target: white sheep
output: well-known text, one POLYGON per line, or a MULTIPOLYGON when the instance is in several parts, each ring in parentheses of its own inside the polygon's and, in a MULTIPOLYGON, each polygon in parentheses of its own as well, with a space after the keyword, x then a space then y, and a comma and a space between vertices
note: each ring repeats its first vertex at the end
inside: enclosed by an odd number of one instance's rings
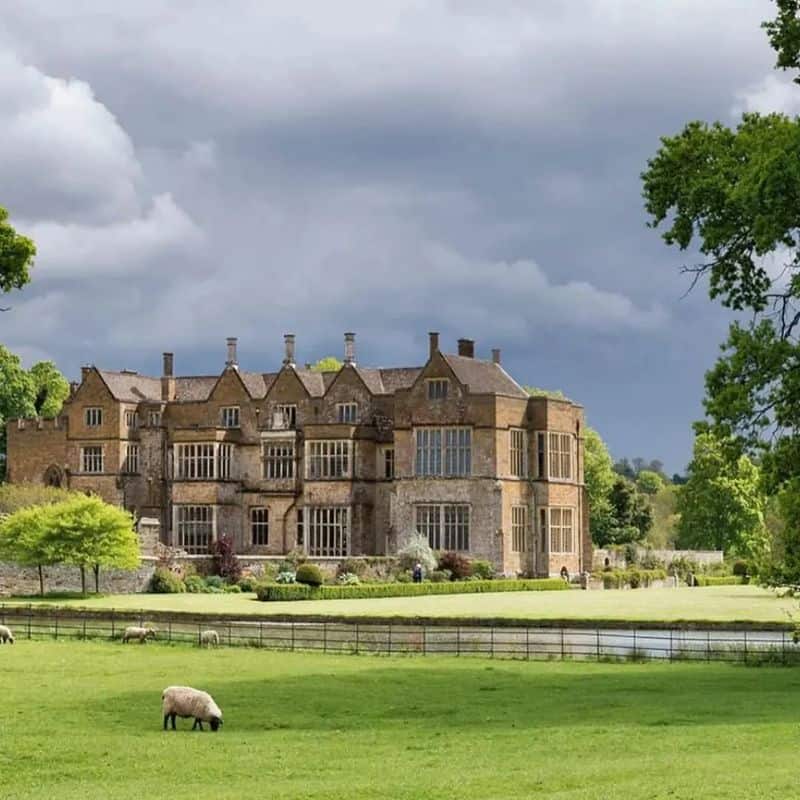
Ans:
POLYGON ((201 646, 219 646, 220 641, 218 633, 214 630, 210 629, 201 632, 200 637, 200 642, 201 646))
POLYGON ((222 722, 222 713, 213 699, 208 693, 185 686, 169 686, 162 692, 162 709, 164 730, 168 730, 168 720, 171 719, 172 729, 176 731, 176 715, 183 718, 194 717, 193 730, 198 727, 203 731, 203 722, 209 723, 212 731, 217 731, 222 722))
POLYGON ((156 639, 156 633, 154 629, 150 627, 129 626, 125 630, 122 637, 123 644, 132 639, 138 639, 142 644, 149 638, 156 639))
POLYGON ((15 640, 11 629, 4 625, 0 625, 0 643, 6 643, 13 644, 15 640))

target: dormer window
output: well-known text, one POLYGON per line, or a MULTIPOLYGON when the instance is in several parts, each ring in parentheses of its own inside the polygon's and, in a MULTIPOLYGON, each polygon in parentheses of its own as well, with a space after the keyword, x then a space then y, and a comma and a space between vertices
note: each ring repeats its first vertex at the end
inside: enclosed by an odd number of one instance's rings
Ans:
POLYGON ((240 428, 240 409, 237 405, 230 407, 223 407, 221 410, 221 419, 222 427, 227 428, 240 428))
POLYGON ((440 379, 431 379, 427 381, 428 393, 428 400, 442 400, 447 398, 448 394, 448 379, 440 379))
POLYGON ((297 413, 297 406, 294 404, 276 404, 273 408, 272 430, 294 430, 296 427, 297 413))
POLYGON ((358 415, 358 405, 354 402, 347 403, 341 403, 337 404, 337 414, 339 423, 348 424, 356 424, 358 415))

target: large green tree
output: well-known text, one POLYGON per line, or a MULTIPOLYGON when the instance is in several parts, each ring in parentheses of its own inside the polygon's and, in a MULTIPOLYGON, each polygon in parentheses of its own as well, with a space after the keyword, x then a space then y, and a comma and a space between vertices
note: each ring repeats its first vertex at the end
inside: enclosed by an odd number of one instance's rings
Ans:
POLYGON ((327 356, 320 359, 314 364, 311 366, 311 370, 317 372, 332 372, 339 371, 343 366, 343 362, 333 356, 327 356))
POLYGON ((677 509, 680 516, 677 526, 677 543, 680 548, 723 550, 727 553, 749 558, 761 559, 765 551, 767 542, 764 520, 765 504, 758 467, 745 455, 736 456, 723 440, 710 433, 702 433, 695 438, 693 458, 688 467, 688 481, 678 490, 677 509))
POLYGON ((588 496, 590 519, 590 531, 594 542, 605 536, 604 532, 615 525, 610 497, 616 478, 613 468, 613 462, 605 443, 597 431, 587 426, 584 430, 584 479, 588 496))
MULTIPOLYGON (((642 177, 644 198, 652 227, 661 227, 665 243, 700 255, 684 267, 695 283, 707 278, 710 298, 744 314, 731 327, 720 358, 707 375, 705 405, 708 422, 697 426, 700 433, 709 430, 732 447, 732 459, 745 452, 758 457, 768 489, 774 493, 800 492, 797 475, 800 462, 800 119, 782 115, 749 113, 733 128, 716 123, 691 122, 677 135, 665 137, 642 177)), ((800 19, 796 0, 778 0, 776 18, 765 24, 769 38, 778 55, 777 66, 786 69, 800 69, 800 19)), ((786 546, 800 567, 800 501, 787 500, 781 505, 786 514, 786 546)))
POLYGON ((33 241, 17 232, 8 221, 8 212, 0 206, 0 293, 4 293, 21 288, 30 281, 30 271, 36 251, 33 241))

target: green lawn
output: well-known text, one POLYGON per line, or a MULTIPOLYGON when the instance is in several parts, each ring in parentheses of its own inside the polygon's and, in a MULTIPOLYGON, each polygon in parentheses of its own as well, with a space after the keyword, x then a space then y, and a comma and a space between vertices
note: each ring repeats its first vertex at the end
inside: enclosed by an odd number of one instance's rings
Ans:
POLYGON ((520 592, 466 595, 449 595, 380 599, 278 602, 261 603, 255 600, 254 595, 216 594, 148 595, 118 595, 93 598, 47 601, 66 605, 126 609, 165 610, 237 614, 313 614, 377 616, 510 617, 537 619, 594 619, 656 621, 692 620, 786 622, 791 614, 798 614, 798 602, 790 598, 778 598, 773 592, 753 586, 722 586, 718 587, 617 591, 584 591, 520 592))
POLYGON ((141 798, 393 798, 603 798, 768 798, 797 796, 795 763, 800 734, 800 670, 774 667, 751 668, 717 664, 608 664, 496 662, 475 659, 321 656, 242 650, 203 651, 181 646, 22 641, 0 649, 3 712, 0 716, 0 796, 6 800, 26 798, 69 800, 141 798), (183 682, 209 690, 222 708, 225 722, 220 733, 191 732, 191 722, 183 720, 176 733, 161 731, 160 694, 165 685, 183 682))

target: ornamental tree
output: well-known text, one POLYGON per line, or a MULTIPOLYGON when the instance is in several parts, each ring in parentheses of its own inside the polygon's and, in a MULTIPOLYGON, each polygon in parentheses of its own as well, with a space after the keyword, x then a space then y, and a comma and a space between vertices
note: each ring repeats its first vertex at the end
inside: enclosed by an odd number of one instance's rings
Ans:
POLYGON ((32 240, 16 232, 8 221, 8 213, 5 208, 0 207, 0 293, 4 293, 21 288, 30 281, 30 271, 36 251, 36 247, 32 240))

